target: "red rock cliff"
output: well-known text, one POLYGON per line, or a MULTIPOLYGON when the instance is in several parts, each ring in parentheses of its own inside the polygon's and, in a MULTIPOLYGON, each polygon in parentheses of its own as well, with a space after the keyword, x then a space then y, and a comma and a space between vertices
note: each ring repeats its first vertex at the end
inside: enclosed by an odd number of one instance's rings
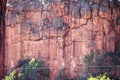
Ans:
MULTIPOLYGON (((7 68, 14 67, 16 64, 20 59, 31 58, 33 57, 41 59, 45 61, 47 65, 51 67, 52 76, 57 76, 58 72, 62 69, 64 68, 68 68, 68 71, 66 71, 66 75, 69 75, 69 77, 73 77, 77 75, 79 73, 76 69, 81 66, 85 66, 84 65, 83 59, 86 54, 90 54, 92 51, 99 50, 104 53, 105 52, 109 52, 120 51, 120 6, 119 2, 117 3, 110 2, 109 0, 88 0, 90 1, 84 0, 78 0, 77 2, 73 1, 60 1, 62 0, 50 2, 46 1, 44 5, 40 0, 10 0, 7 2, 6 23, 6 38, 5 43, 6 41, 5 60, 5 64, 7 68)), ((81 77, 84 73, 84 70, 81 70, 80 73, 81 77)))

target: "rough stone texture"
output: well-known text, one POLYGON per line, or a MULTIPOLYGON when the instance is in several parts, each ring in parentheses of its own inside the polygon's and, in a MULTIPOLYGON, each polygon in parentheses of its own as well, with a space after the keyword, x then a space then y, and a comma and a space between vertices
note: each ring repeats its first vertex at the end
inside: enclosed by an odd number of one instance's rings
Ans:
MULTIPOLYGON (((8 68, 14 67, 17 63, 18 60, 27 58, 31 58, 33 57, 41 59, 46 62, 46 65, 50 66, 51 74, 51 80, 53 80, 59 73, 62 69, 66 68, 69 70, 65 72, 66 77, 67 76, 72 77, 76 77, 79 72, 76 72, 78 67, 83 66, 85 65, 83 59, 86 54, 90 54, 92 51, 99 50, 102 52, 109 52, 120 51, 120 13, 120 6, 119 2, 116 4, 112 4, 114 3, 107 0, 103 0, 108 2, 100 2, 100 0, 78 0, 78 2, 72 1, 65 1, 59 2, 60 0, 53 2, 46 1, 45 3, 46 5, 42 4, 39 0, 10 0, 6 3, 8 4, 7 8, 6 17, 6 39, 5 62, 5 66, 8 68)), ((83 69, 82 68, 79 75, 83 76, 84 72, 85 73, 83 69)))
POLYGON ((5 67, 4 63, 5 57, 5 18, 6 4, 7 0, 1 0, 0 3, 0 78, 1 80, 4 76, 4 71, 5 73, 4 67, 5 67))

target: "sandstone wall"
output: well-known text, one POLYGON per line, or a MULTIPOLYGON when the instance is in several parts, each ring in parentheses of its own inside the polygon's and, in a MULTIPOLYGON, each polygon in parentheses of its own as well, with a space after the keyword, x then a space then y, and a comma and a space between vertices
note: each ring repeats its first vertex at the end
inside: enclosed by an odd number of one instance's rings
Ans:
MULTIPOLYGON (((6 23, 6 37, 5 64, 8 69, 9 68, 14 67, 20 59, 30 58, 34 57, 45 61, 47 65, 51 67, 51 71, 52 73, 51 75, 57 76, 59 71, 64 68, 68 68, 68 71, 66 71, 66 75, 69 75, 69 77, 73 77, 77 75, 78 73, 76 69, 81 66, 85 65, 83 61, 84 55, 89 54, 94 51, 99 50, 104 53, 105 52, 109 52, 120 51, 120 2, 115 3, 114 1, 111 2, 107 0, 87 0, 69 1, 62 1, 60 0, 51 2, 48 0, 44 3, 39 0, 10 0, 7 2, 6 23)), ((81 77, 82 76, 84 72, 83 68, 80 72, 81 77)))
POLYGON ((6 5, 6 1, 8 0, 1 0, 0 3, 0 79, 3 78, 4 74, 4 69, 5 65, 4 67, 5 53, 5 17, 6 5))

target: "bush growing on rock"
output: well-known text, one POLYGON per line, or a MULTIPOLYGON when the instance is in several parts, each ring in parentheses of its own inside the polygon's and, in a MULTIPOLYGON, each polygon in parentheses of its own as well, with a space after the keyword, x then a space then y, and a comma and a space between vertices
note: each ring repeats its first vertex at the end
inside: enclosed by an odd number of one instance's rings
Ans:
POLYGON ((92 76, 87 79, 88 80, 110 80, 110 78, 106 76, 106 74, 102 75, 99 75, 95 77, 92 77, 92 76))
POLYGON ((47 74, 47 78, 49 74, 49 69, 44 71, 40 68, 44 66, 44 63, 41 61, 37 60, 34 58, 31 59, 28 59, 19 61, 17 67, 17 68, 12 71, 6 76, 5 75, 5 80, 42 80, 40 79, 41 77, 39 72, 43 72, 46 76, 47 74))
POLYGON ((87 70, 87 75, 90 76, 88 75, 96 76, 97 75, 106 73, 106 75, 110 77, 112 79, 118 80, 120 77, 120 71, 119 67, 120 63, 120 58, 119 60, 120 56, 120 53, 114 53, 110 52, 103 54, 102 53, 98 54, 96 53, 98 52, 94 52, 94 53, 89 54, 84 57, 84 61, 87 65, 86 72, 87 70))

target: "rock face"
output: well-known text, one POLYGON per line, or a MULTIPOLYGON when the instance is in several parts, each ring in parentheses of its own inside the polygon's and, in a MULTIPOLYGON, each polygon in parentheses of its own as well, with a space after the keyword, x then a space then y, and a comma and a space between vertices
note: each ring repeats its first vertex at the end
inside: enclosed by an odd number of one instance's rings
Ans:
POLYGON ((0 79, 2 79, 4 75, 4 66, 5 54, 4 56, 5 52, 5 15, 6 5, 6 1, 8 0, 1 0, 0 3, 0 79))
POLYGON ((46 66, 50 66, 51 74, 52 78, 55 78, 62 69, 67 68, 67 71, 65 71, 65 75, 71 77, 75 77, 79 74, 81 77, 85 73, 83 69, 79 70, 76 70, 80 67, 85 65, 83 59, 86 54, 89 54, 94 51, 99 50, 104 53, 109 52, 120 51, 120 10, 119 5, 120 7, 120 2, 115 3, 107 0, 86 0, 68 1, 63 0, 53 1, 45 0, 45 2, 42 2, 42 0, 10 0, 7 2, 6 23, 6 38, 5 42, 6 46, 5 55, 5 66, 8 68, 14 67, 20 59, 32 58, 33 57, 41 59, 46 62, 46 66))

